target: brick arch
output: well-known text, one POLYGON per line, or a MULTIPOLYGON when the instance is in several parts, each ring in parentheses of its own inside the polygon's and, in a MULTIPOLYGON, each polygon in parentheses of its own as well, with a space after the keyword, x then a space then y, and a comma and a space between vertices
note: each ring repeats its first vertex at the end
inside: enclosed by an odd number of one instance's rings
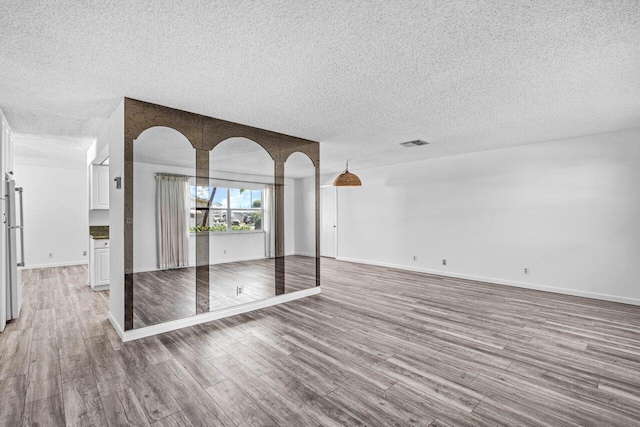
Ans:
POLYGON ((285 164, 287 160, 294 154, 299 153, 304 155, 311 161, 314 168, 317 168, 318 166, 317 162, 311 154, 305 151, 296 149, 297 150, 292 150, 285 152, 286 157, 284 159, 285 164))
POLYGON ((125 103, 125 138, 130 138, 135 141, 142 133, 148 129, 159 126, 171 128, 184 135, 195 149, 202 149, 202 117, 196 114, 186 112, 170 108, 129 99, 125 103))
POLYGON ((263 149, 271 158, 275 163, 276 159, 276 156, 274 156, 273 150, 271 150, 267 149, 264 145, 259 142, 247 137, 238 135, 234 135, 234 136, 229 137, 216 142, 213 144, 212 148, 209 149, 210 152, 212 152, 221 144, 227 141, 237 138, 241 138, 245 140, 248 140, 254 143, 263 149))

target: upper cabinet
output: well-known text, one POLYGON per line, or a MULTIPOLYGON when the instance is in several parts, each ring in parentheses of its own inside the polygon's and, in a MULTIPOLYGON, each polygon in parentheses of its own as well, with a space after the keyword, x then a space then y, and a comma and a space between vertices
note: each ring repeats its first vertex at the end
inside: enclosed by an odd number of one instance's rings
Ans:
POLYGON ((90 171, 91 207, 92 210, 101 209, 109 209, 109 167, 101 165, 90 165, 90 171))

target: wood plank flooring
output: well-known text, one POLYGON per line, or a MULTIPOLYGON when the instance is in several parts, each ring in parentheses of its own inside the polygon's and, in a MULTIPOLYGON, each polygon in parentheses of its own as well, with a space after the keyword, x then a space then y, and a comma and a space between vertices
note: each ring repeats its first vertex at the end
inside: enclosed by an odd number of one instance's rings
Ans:
POLYGON ((86 284, 87 269, 82 266, 24 270, 24 305, 21 317, 0 334, 0 425, 196 426, 200 425, 255 426, 640 426, 640 307, 322 259, 323 294, 271 308, 123 344, 107 322, 108 292, 93 293, 86 284))
MULTIPOLYGON (((196 278, 195 267, 136 273, 134 273, 134 328, 138 328, 196 315, 196 278)), ((258 301, 275 296, 275 258, 210 265, 210 279, 209 298, 211 311, 219 310, 250 302, 258 301), (238 285, 243 287, 243 293, 239 295, 235 292, 238 285)), ((285 257, 285 293, 288 293, 315 287, 315 257, 295 255, 285 257)))

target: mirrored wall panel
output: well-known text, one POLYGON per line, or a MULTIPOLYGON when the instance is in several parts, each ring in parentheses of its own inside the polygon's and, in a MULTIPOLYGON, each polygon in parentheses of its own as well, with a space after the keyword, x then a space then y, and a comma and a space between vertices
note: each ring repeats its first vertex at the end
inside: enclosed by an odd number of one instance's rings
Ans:
POLYGON ((125 99, 124 246, 124 303, 125 330, 141 328, 241 306, 256 307, 252 303, 317 286, 319 282, 317 232, 317 189, 319 150, 316 142, 138 101, 125 99))
POLYGON ((211 202, 203 207, 202 217, 209 216, 209 227, 201 229, 200 233, 208 233, 210 257, 210 310, 218 310, 275 296, 275 269, 274 190, 274 161, 267 151, 255 142, 244 138, 232 138, 219 143, 210 153, 209 185, 205 191, 211 202))
POLYGON ((133 234, 134 252, 133 276, 134 292, 133 308, 134 312, 134 327, 138 328, 196 315, 196 243, 193 230, 197 197, 193 184, 196 151, 186 137, 176 130, 166 127, 152 127, 143 132, 134 143, 133 157, 134 163, 133 234))
POLYGON ((298 291, 316 286, 316 216, 315 167, 308 156, 299 152, 290 155, 286 160, 284 169, 285 185, 285 226, 290 223, 291 234, 285 233, 285 293, 298 291), (293 201, 293 203, 287 203, 287 199, 293 201))

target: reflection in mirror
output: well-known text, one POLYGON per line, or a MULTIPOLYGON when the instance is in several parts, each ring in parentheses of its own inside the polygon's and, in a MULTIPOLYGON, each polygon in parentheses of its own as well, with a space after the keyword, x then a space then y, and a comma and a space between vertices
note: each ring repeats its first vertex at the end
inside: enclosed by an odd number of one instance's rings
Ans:
POLYGON ((209 185, 200 190, 204 197, 197 215, 198 233, 209 233, 210 277, 210 310, 214 311, 275 296, 275 273, 274 250, 275 244, 273 206, 274 188, 274 160, 258 143, 242 138, 231 138, 220 143, 210 153, 209 185))
POLYGON ((196 314, 195 239, 190 229, 194 226, 196 195, 192 180, 195 173, 195 150, 185 136, 173 129, 165 127, 153 127, 143 132, 133 144, 134 176, 134 256, 133 295, 134 329, 155 324, 188 317, 196 314))
POLYGON ((285 224, 289 223, 294 224, 293 241, 287 237, 285 245, 285 293, 288 293, 310 288, 316 286, 316 209, 315 168, 310 158, 303 153, 297 152, 291 155, 285 163, 285 201, 292 191, 286 189, 293 184, 293 209, 285 209, 285 224))

